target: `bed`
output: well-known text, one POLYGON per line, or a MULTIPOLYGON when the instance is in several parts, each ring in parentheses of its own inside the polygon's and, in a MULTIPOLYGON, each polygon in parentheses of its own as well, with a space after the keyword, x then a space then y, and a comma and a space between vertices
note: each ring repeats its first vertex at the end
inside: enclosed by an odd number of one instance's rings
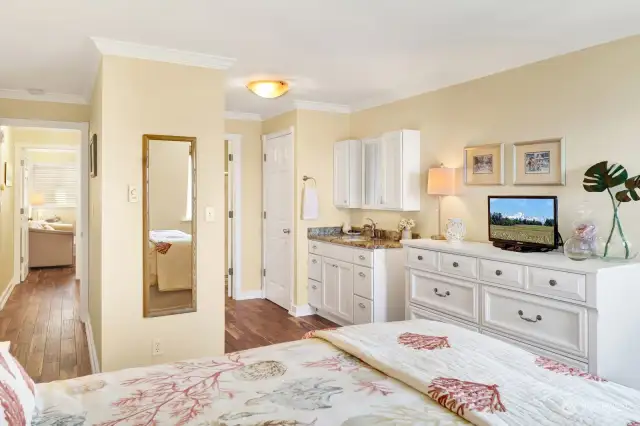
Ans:
POLYGON ((640 421, 640 392, 529 353, 501 341, 448 324, 423 320, 363 325, 308 333, 304 340, 228 354, 224 356, 114 372, 37 385, 37 410, 32 425, 97 425, 108 426, 131 425, 324 425, 362 426, 378 425, 543 425, 576 424, 638 426, 640 421))
POLYGON ((150 286, 157 285, 159 291, 163 292, 185 290, 192 288, 192 258, 193 252, 191 235, 178 230, 155 230, 150 231, 149 242, 148 259, 150 279, 150 286))

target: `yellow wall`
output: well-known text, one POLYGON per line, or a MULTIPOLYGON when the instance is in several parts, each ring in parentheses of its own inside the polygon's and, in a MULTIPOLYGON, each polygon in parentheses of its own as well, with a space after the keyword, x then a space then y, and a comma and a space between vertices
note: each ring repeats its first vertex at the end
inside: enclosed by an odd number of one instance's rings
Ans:
MULTIPOLYGON (((3 294, 13 277, 14 269, 14 192, 15 186, 0 190, 0 295, 3 294)), ((4 163, 7 162, 11 167, 15 169, 14 158, 14 145, 12 133, 12 129, 8 128, 4 128, 4 142, 0 146, 1 153, 0 176, 0 183, 4 183, 4 163)))
MULTIPOLYGON (((640 56, 634 53, 640 51, 640 37, 633 37, 527 66, 353 114, 351 122, 352 136, 364 137, 402 128, 421 130, 421 164, 424 177, 429 167, 443 163, 447 166, 462 168, 464 146, 474 144, 505 142, 505 186, 476 187, 458 184, 459 196, 445 198, 443 202, 443 222, 450 217, 461 217, 467 226, 467 240, 487 241, 487 195, 542 195, 551 194, 559 196, 560 232, 567 239, 579 204, 587 201, 604 233, 611 220, 612 210, 606 195, 586 193, 582 187, 583 172, 593 164, 603 160, 618 162, 626 166, 632 176, 640 173, 640 157, 637 152, 640 132, 639 106, 640 92, 640 56), (566 137, 567 186, 563 187, 512 186, 512 142, 532 140, 559 136, 566 137)), ((436 231, 436 198, 425 195, 427 178, 423 178, 422 212, 413 213, 394 213, 354 211, 352 219, 355 224, 362 223, 365 216, 372 216, 384 228, 394 228, 401 216, 415 218, 419 232, 425 237, 436 231)), ((640 221, 634 220, 640 213, 640 204, 622 207, 622 222, 626 227, 631 241, 640 244, 640 221)))
POLYGON ((81 132, 78 130, 71 130, 39 128, 17 127, 12 127, 12 135, 16 144, 27 144, 32 146, 37 145, 49 146, 53 145, 57 146, 70 145, 76 146, 80 145, 81 139, 81 132))
POLYGON ((224 239, 220 237, 224 231, 224 73, 216 70, 110 56, 105 56, 102 63, 102 287, 102 370, 108 371, 131 366, 152 364, 224 353, 224 239), (147 239, 142 234, 142 203, 127 203, 126 191, 129 184, 142 185, 142 135, 148 133, 197 137, 197 291, 198 295, 197 312, 156 318, 142 318, 142 271, 143 241, 147 239), (212 206, 216 212, 216 222, 204 222, 204 206, 212 206), (152 357, 152 341, 159 338, 165 355, 152 357))
POLYGON ((62 103, 46 102, 40 102, 9 99, 0 99, 0 117, 4 118, 21 119, 32 119, 52 121, 83 122, 89 121, 91 109, 89 105, 83 105, 62 103))

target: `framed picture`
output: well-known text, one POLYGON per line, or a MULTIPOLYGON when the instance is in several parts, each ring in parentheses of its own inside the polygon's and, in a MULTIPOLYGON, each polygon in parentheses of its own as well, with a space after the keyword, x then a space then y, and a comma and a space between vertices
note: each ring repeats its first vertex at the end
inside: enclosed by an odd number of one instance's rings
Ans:
POLYGON ((93 134, 91 138, 89 149, 89 154, 90 156, 89 163, 90 177, 97 177, 98 173, 97 164, 97 144, 98 142, 96 134, 93 134))
POLYGON ((3 172, 4 176, 4 184, 8 187, 12 187, 13 185, 13 167, 8 162, 4 162, 4 168, 3 172))
POLYGON ((464 150, 464 174, 465 184, 470 185, 504 185, 504 144, 495 144, 467 147, 464 150))
POLYGON ((566 176, 565 163, 565 145, 564 138, 555 138, 535 141, 515 143, 513 149, 514 185, 565 185, 566 176))

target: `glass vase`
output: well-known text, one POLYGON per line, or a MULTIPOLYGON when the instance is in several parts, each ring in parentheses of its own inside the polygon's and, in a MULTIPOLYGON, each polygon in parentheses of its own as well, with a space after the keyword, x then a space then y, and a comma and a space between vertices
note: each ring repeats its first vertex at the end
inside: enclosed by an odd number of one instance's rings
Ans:
POLYGON ((637 256, 638 252, 634 250, 631 244, 626 237, 619 216, 619 207, 614 205, 614 213, 610 230, 609 228, 606 237, 599 238, 597 246, 597 255, 604 260, 615 261, 628 261, 633 259, 637 256))

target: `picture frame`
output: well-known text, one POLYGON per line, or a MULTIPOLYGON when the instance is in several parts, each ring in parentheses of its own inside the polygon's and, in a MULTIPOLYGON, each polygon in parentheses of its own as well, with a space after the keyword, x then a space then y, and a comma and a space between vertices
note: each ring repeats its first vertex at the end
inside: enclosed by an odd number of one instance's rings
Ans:
POLYGON ((97 146, 98 142, 97 135, 93 134, 90 141, 89 150, 89 165, 90 177, 94 178, 98 176, 97 155, 97 146))
POLYGON ((504 185, 504 143, 498 143, 492 144, 464 147, 464 180, 466 185, 504 185))
POLYGON ((547 185, 564 186, 566 183, 566 154, 565 139, 562 137, 555 138, 513 143, 513 185, 547 185))
POLYGON ((13 185, 13 169, 12 165, 7 162, 4 162, 4 166, 3 173, 4 179, 3 181, 6 187, 12 187, 13 185))

